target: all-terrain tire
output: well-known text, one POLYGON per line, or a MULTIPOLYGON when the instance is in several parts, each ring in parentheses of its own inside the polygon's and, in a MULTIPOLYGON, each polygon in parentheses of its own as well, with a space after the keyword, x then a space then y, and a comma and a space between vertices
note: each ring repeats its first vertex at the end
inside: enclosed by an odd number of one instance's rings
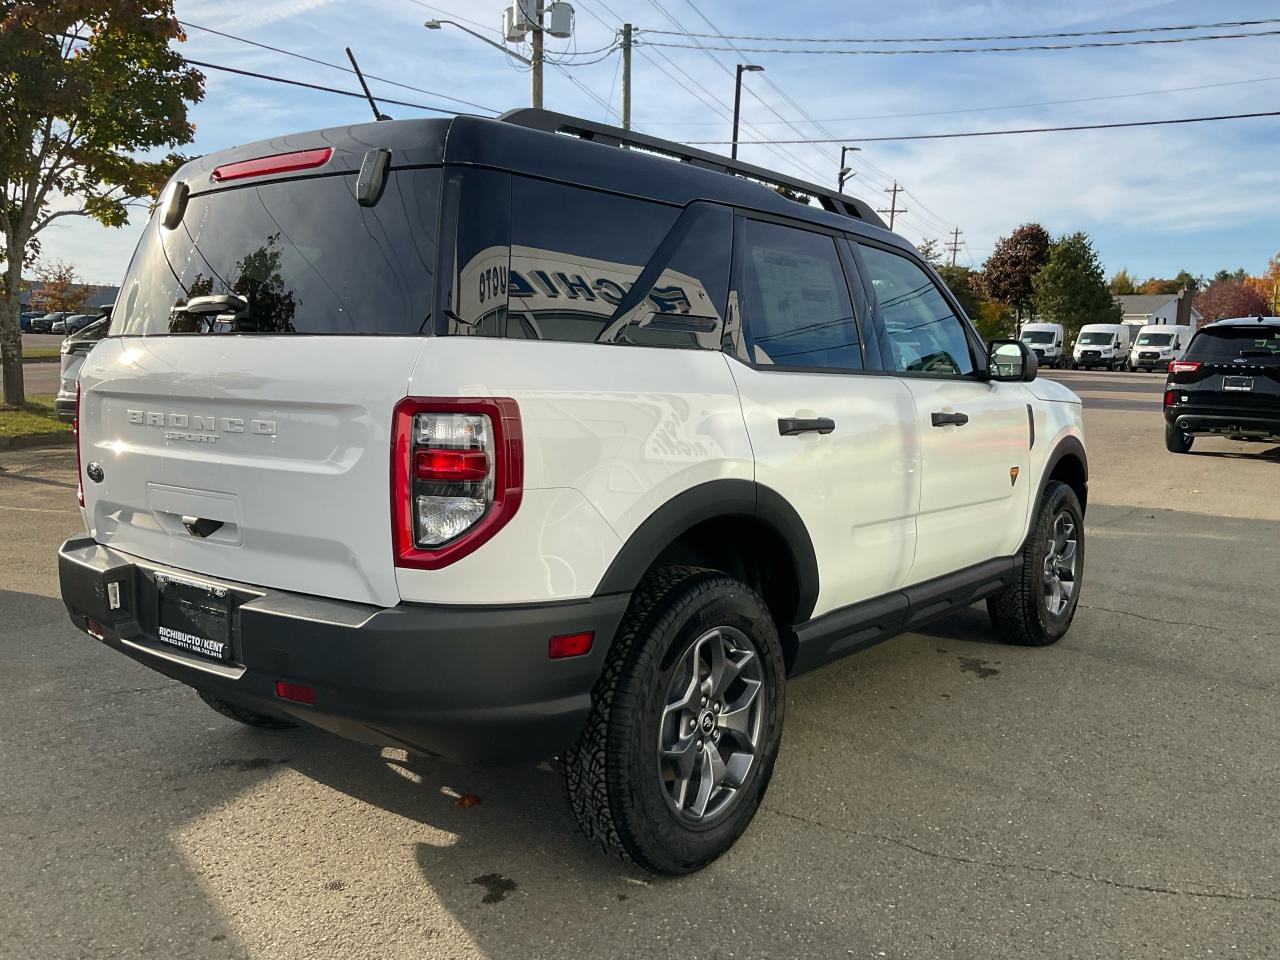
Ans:
POLYGON ((565 792, 572 814, 585 837, 605 852, 653 872, 676 875, 694 872, 726 852, 750 824, 770 780, 781 739, 785 705, 785 664, 775 622, 761 598, 742 582, 717 571, 687 566, 669 566, 651 572, 636 590, 592 693, 592 710, 582 733, 562 758, 565 792), (681 819, 668 801, 660 776, 659 741, 661 720, 671 678, 699 638, 717 628, 732 628, 748 639, 758 659, 763 710, 754 761, 746 777, 722 813, 707 823, 691 824, 681 819))
POLYGON ((1174 423, 1165 423, 1165 440, 1167 451, 1182 454, 1189 452, 1194 442, 1194 437, 1187 434, 1174 423))
POLYGON ((1083 512, 1075 492, 1067 484, 1051 481, 1043 492, 1031 531, 1023 548, 1021 568, 1015 579, 987 601, 989 617, 998 634, 1007 642, 1029 646, 1047 646, 1059 640, 1069 629, 1078 604, 1085 566, 1085 546, 1083 512), (1057 518, 1066 515, 1074 527, 1075 547, 1074 576, 1071 595, 1064 608, 1056 612, 1051 611, 1045 585, 1046 556, 1057 518))
POLYGON ((261 729, 280 730, 295 728, 298 724, 281 716, 275 716, 258 713, 228 702, 203 690, 197 690, 198 695, 209 706, 223 716, 249 726, 261 729))

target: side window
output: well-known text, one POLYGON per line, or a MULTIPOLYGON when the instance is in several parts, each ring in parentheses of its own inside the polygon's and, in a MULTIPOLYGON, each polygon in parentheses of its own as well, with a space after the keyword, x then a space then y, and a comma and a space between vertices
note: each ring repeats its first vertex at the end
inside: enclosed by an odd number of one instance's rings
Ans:
POLYGON ((793 227, 747 219, 743 225, 742 275, 736 284, 749 337, 752 360, 758 364, 841 370, 861 369, 862 359, 857 326, 845 278, 833 237, 793 227))
POLYGON ((506 335, 558 341, 594 342, 604 339, 626 340, 607 328, 618 307, 677 220, 680 210, 672 207, 564 185, 513 176, 511 196, 511 244, 506 335))
POLYGON ((519 326, 508 319, 508 285, 510 265, 510 178, 508 174, 484 170, 468 170, 460 175, 454 174, 458 182, 460 215, 457 230, 455 303, 449 325, 450 334, 492 337, 520 336, 519 326))
POLYGON ((879 314, 884 326, 884 350, 887 370, 954 376, 971 374, 974 370, 969 341, 963 324, 926 272, 908 258, 869 246, 862 246, 861 251, 868 275, 875 292, 879 314))

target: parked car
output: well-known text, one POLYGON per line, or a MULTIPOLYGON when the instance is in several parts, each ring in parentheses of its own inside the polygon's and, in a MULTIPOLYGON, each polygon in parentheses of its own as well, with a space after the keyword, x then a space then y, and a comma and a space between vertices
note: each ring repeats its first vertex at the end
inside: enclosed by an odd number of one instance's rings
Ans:
POLYGON ((1132 325, 1121 323, 1087 324, 1081 327, 1073 349, 1073 365, 1077 368, 1100 368, 1112 370, 1122 370, 1127 368, 1134 330, 1132 325))
POLYGON ((63 322, 63 332, 68 335, 73 334, 87 327, 101 318, 101 314, 97 313, 91 314, 74 314, 67 317, 63 322))
POLYGON ((1186 325, 1144 325, 1138 333, 1130 353, 1129 364, 1131 369, 1143 371, 1161 370, 1166 371, 1169 363, 1173 360, 1181 358, 1193 334, 1193 328, 1186 325))
POLYGON ((43 315, 36 312, 22 312, 20 315, 20 332, 25 333, 30 331, 31 323, 34 318, 43 315))
POLYGON ((1056 323, 1030 322, 1023 324, 1018 338, 1034 351, 1041 366, 1058 368, 1065 365, 1064 339, 1065 335, 1063 325, 1056 323))
POLYGON ((85 357, 98 341, 107 336, 110 321, 108 316, 96 320, 65 339, 60 347, 61 361, 59 392, 55 398, 55 412, 59 419, 69 423, 75 421, 77 402, 78 372, 85 357))
POLYGON ((188 685, 223 716, 264 729, 306 723, 351 737, 472 763, 561 758, 570 809, 588 840, 653 872, 689 873, 725 852, 753 819, 774 769, 785 713, 787 679, 983 599, 997 634, 1016 644, 1051 645, 1071 626, 1084 573, 1087 470, 1080 400, 1063 385, 1036 378, 1036 357, 1018 340, 984 345, 930 266, 863 201, 693 148, 550 112, 521 109, 496 120, 467 116, 346 126, 242 146, 187 162, 164 191, 132 261, 109 332, 80 367, 79 472, 86 531, 60 548, 61 592, 74 625, 115 650, 188 685), (766 183, 817 199, 822 208, 790 201, 766 183))
POLYGON ((1220 320, 1198 328, 1182 359, 1170 362, 1163 405, 1167 450, 1176 453, 1188 453, 1197 436, 1217 435, 1243 441, 1280 439, 1280 317, 1254 317, 1220 320))
POLYGON ((70 314, 66 312, 51 312, 32 318, 28 332, 35 334, 47 334, 54 333, 53 327, 55 323, 63 319, 70 314))

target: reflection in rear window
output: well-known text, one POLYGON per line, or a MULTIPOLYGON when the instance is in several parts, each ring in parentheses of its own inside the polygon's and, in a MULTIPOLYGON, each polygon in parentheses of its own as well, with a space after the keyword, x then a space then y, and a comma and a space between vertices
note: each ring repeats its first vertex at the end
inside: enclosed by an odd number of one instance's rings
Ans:
POLYGON ((1280 359, 1280 326, 1260 324, 1256 327, 1251 326, 1204 328, 1194 338, 1187 352, 1187 358, 1204 362, 1232 361, 1241 358, 1271 362, 1280 359))
POLYGON ((361 207, 354 197, 354 175, 316 177, 211 191, 190 197, 181 224, 166 230, 154 217, 148 225, 118 297, 111 330, 112 335, 243 333, 292 334, 416 334, 425 330, 430 316, 436 248, 440 171, 427 169, 393 172, 377 205, 361 207))

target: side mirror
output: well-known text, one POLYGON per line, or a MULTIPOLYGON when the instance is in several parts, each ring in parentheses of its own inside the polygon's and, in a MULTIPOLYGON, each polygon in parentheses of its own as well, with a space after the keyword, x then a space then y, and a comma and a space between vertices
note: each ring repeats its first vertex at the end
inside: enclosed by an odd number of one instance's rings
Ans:
POLYGON ((997 340, 990 343, 988 368, 990 379, 997 381, 1027 382, 1036 379, 1038 369, 1038 361, 1034 352, 1024 344, 1016 340, 997 340))

